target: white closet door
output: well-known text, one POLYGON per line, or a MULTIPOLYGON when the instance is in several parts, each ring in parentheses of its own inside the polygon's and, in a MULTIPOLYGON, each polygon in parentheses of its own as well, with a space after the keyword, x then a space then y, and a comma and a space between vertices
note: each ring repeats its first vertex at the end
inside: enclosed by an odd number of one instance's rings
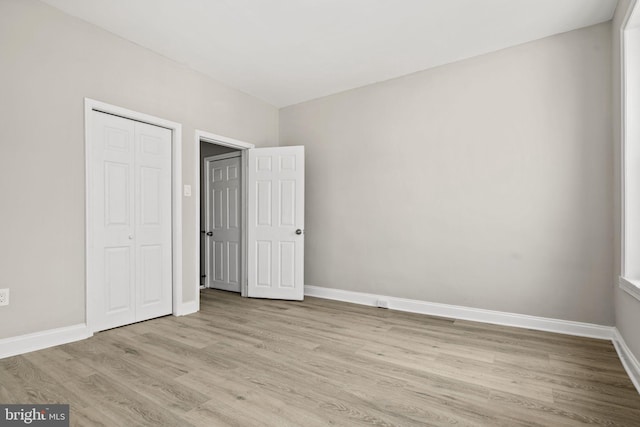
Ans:
POLYGON ((171 134, 169 130, 98 112, 93 112, 90 206, 91 233, 90 240, 92 258, 91 262, 90 293, 91 327, 93 331, 103 330, 171 313, 171 134))
POLYGON ((92 187, 90 193, 92 200, 92 234, 93 252, 91 291, 92 329, 101 330, 135 322, 135 249, 132 237, 135 228, 134 207, 134 158, 135 122, 114 116, 95 112, 93 116, 93 142, 92 187))
POLYGON ((172 313, 172 270, 171 233, 172 229, 171 206, 171 133, 168 129, 135 121, 135 221, 134 240, 136 259, 136 322, 172 313))
POLYGON ((252 149, 248 150, 248 169, 247 174, 248 202, 248 251, 248 296, 252 297, 297 300, 303 300, 304 294, 304 147, 300 146, 252 149))

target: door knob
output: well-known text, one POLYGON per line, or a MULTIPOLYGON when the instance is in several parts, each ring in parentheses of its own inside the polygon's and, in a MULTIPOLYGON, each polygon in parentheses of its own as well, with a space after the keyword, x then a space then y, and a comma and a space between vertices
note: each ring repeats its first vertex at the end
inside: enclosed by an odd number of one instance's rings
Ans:
POLYGON ((208 236, 213 236, 213 232, 210 231, 205 234, 208 236))
POLYGON ((300 229, 298 229, 294 232, 298 235, 304 234, 302 233, 304 232, 300 229))
POLYGON ((129 240, 131 240, 135 237, 131 234, 129 234, 128 237, 129 240))

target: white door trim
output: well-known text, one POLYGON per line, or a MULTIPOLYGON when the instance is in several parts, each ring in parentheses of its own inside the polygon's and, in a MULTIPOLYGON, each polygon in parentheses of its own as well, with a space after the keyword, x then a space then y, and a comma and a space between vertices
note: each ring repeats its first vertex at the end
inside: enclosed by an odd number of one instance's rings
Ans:
POLYGON ((92 237, 90 232, 91 208, 90 200, 92 185, 90 177, 92 157, 92 112, 97 111, 115 115, 125 118, 166 128, 172 131, 172 262, 173 266, 172 283, 173 288, 172 297, 172 314, 178 316, 197 311, 198 305, 193 302, 184 302, 182 298, 182 194, 182 168, 181 159, 182 149, 181 144, 182 124, 123 108, 85 97, 84 102, 85 126, 85 292, 85 317, 88 329, 91 334, 94 330, 92 326, 92 314, 90 310, 90 297, 92 290, 90 285, 91 271, 91 265, 92 237))
MULTIPOLYGON (((199 310, 200 302, 199 292, 200 288, 200 259, 201 255, 200 238, 200 214, 201 210, 200 193, 200 142, 206 142, 241 150, 245 150, 255 148, 254 144, 200 130, 196 130, 194 142, 195 143, 194 150, 195 156, 193 165, 194 175, 193 177, 194 187, 193 195, 197 195, 196 200, 196 218, 194 230, 197 237, 195 240, 195 256, 193 269, 196 280, 194 284, 196 291, 196 304, 197 310, 199 310)), ((246 190, 244 186, 246 181, 246 158, 244 151, 241 151, 241 172, 242 198, 242 228, 246 231, 246 211, 244 207, 246 206, 246 190)), ((241 268, 242 274, 241 295, 246 297, 246 233, 242 233, 242 264, 241 268)))
POLYGON ((206 157, 203 159, 205 163, 208 162, 212 161, 223 160, 236 157, 241 157, 241 152, 230 152, 232 153, 228 153, 222 154, 206 157))

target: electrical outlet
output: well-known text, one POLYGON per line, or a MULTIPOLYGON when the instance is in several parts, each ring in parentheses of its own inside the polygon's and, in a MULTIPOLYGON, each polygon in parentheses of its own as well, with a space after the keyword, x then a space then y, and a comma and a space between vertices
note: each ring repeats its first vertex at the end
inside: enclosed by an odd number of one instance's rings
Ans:
POLYGON ((7 288, 5 289, 0 289, 0 306, 4 306, 9 305, 9 289, 7 288))

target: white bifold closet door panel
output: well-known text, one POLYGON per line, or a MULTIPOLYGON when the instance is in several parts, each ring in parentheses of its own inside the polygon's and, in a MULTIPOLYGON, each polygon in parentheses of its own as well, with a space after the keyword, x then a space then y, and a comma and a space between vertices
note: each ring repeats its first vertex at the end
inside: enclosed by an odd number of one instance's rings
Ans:
POLYGON ((247 292, 249 297, 295 300, 302 300, 304 296, 304 146, 291 146, 287 147, 261 148, 248 150, 248 162, 247 181, 248 195, 247 230, 248 283, 247 292))
POLYGON ((90 194, 91 200, 91 231, 90 242, 92 249, 90 288, 91 328, 95 331, 103 330, 172 313, 171 178, 171 130, 99 112, 92 112, 92 170, 90 194))

